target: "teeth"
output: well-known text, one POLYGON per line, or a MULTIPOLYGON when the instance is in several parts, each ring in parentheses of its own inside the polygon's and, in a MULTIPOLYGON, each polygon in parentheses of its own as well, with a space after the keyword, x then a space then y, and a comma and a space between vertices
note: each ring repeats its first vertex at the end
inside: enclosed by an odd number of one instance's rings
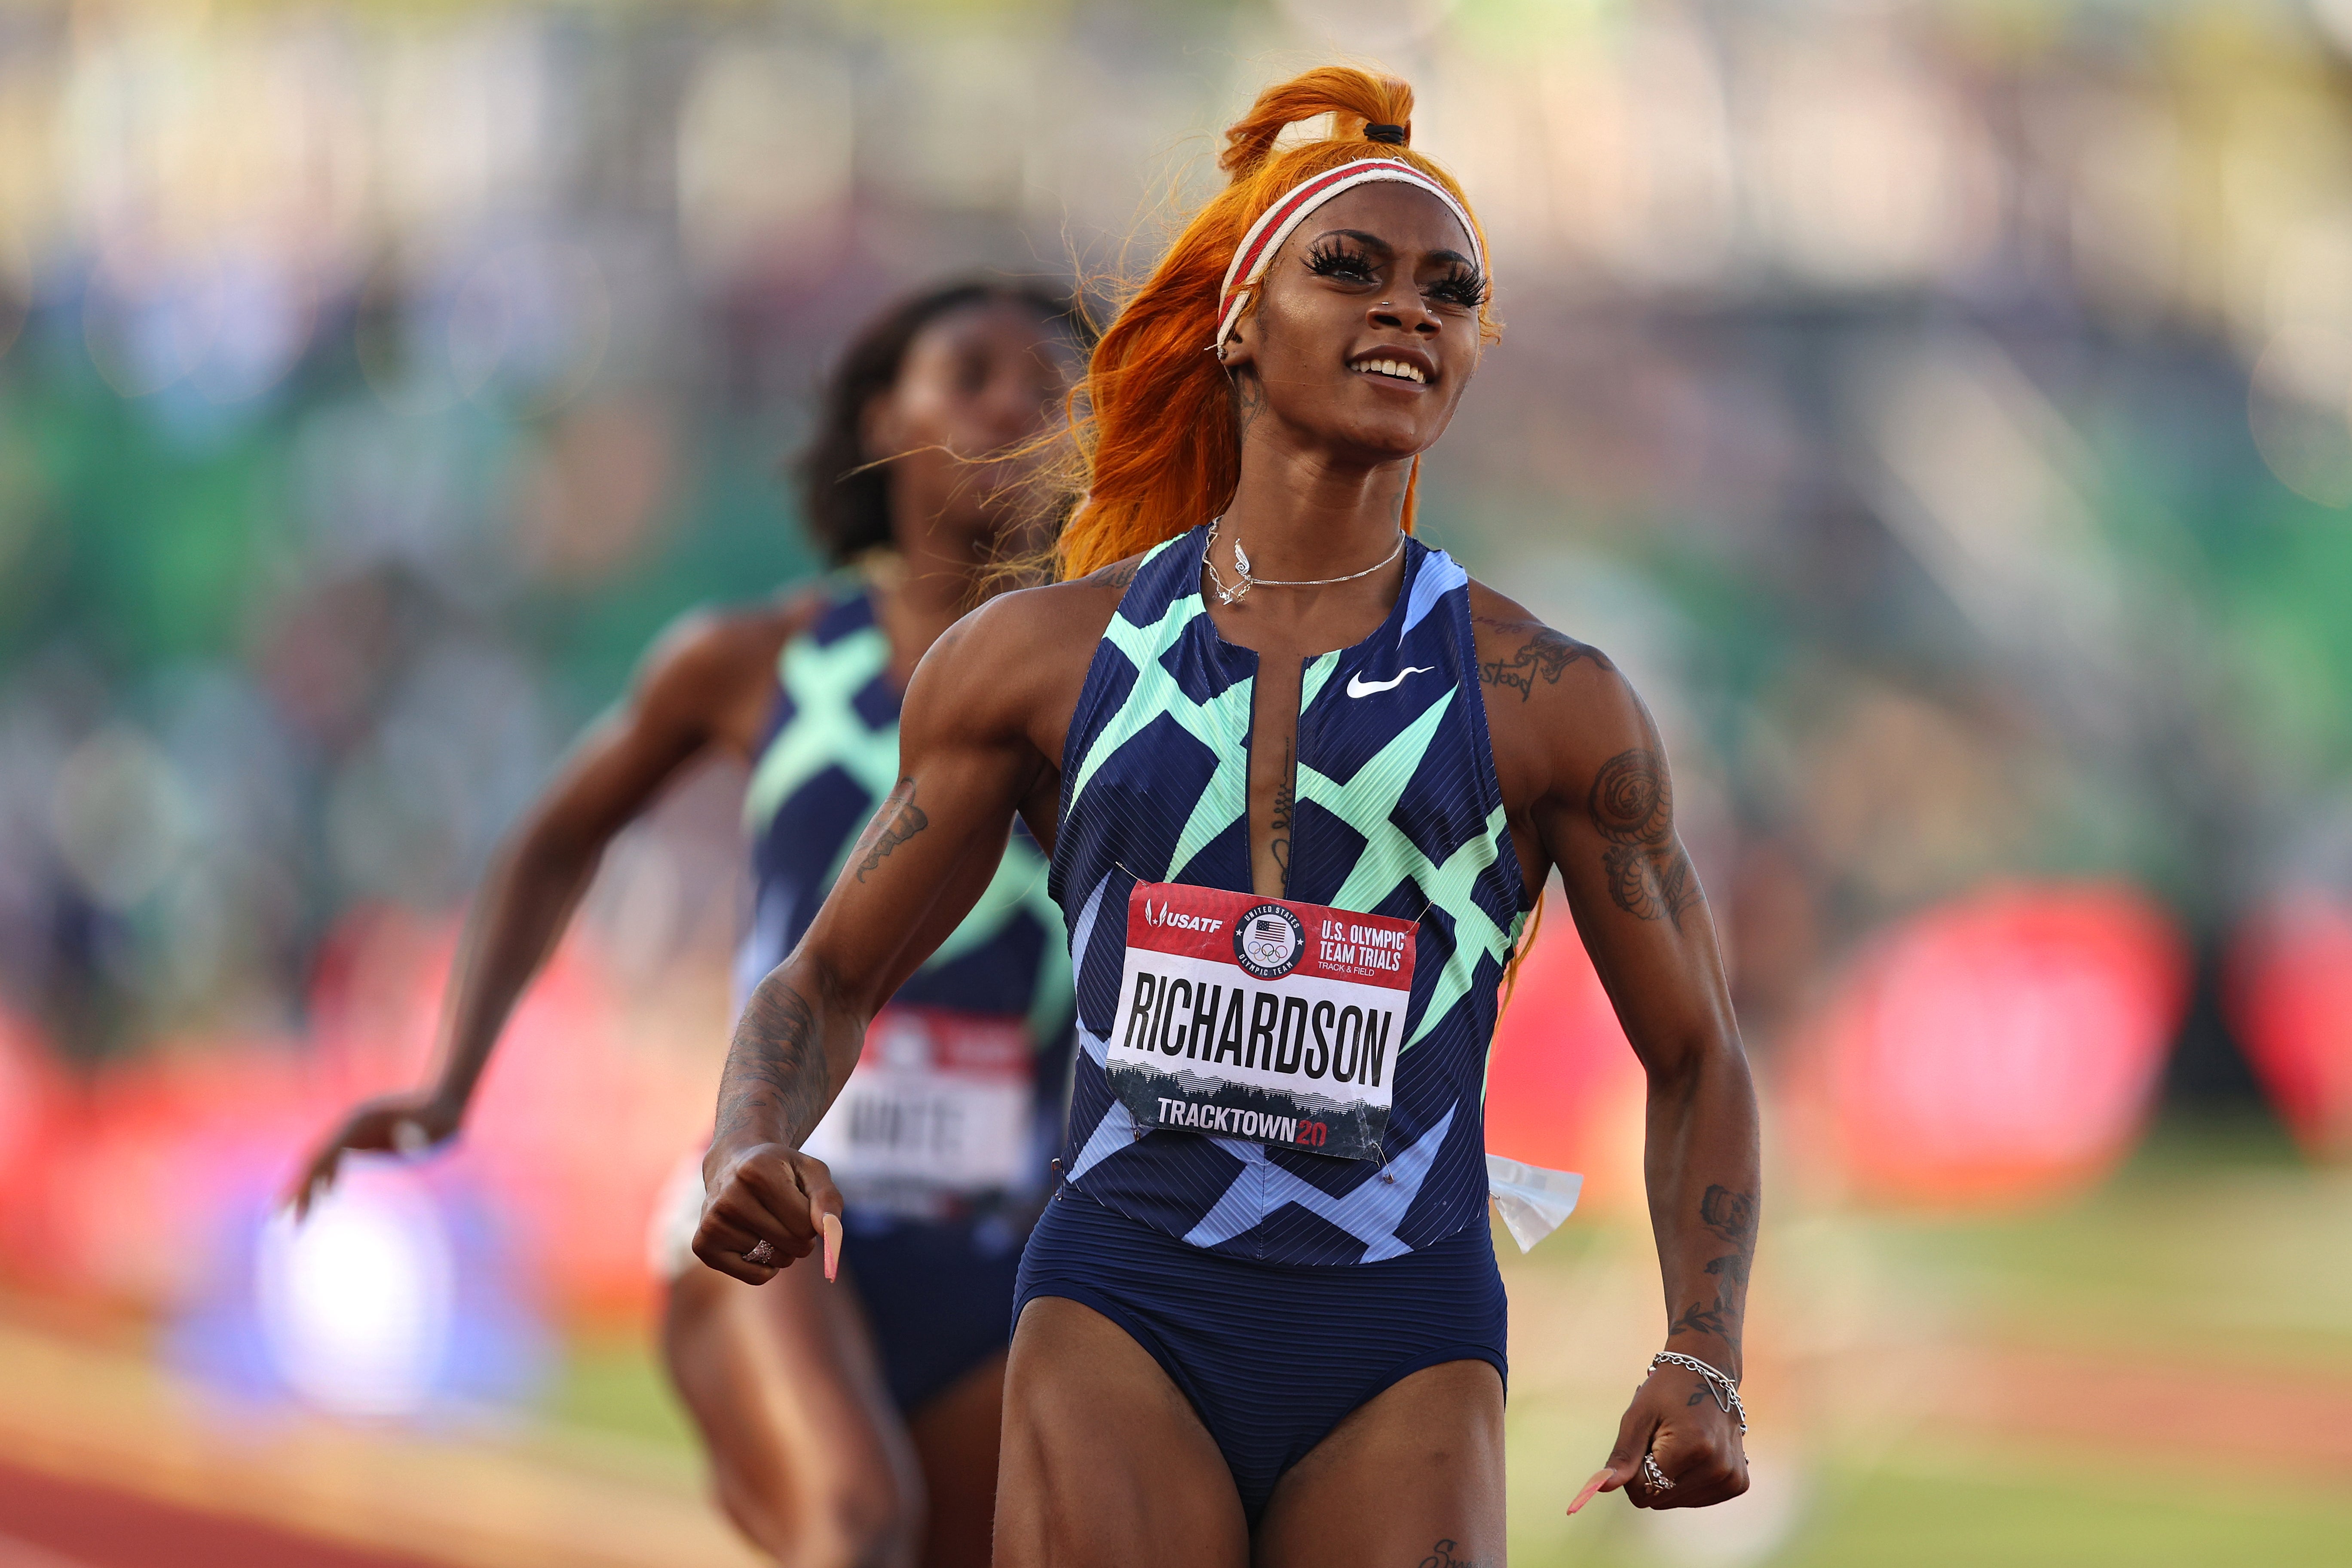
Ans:
POLYGON ((1409 380, 1418 384, 1426 384, 1427 377, 1418 367, 1403 362, 1381 359, 1359 362, 1357 368, 1368 374, 1376 374, 1400 379, 1409 380))

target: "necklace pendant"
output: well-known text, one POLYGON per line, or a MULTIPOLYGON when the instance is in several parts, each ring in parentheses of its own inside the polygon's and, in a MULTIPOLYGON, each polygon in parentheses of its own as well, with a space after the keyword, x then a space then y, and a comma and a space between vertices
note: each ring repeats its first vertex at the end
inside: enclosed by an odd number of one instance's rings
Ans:
POLYGON ((1250 561, 1239 539, 1235 538, 1231 543, 1237 571, 1237 580, 1226 593, 1225 603, 1229 604, 1244 597, 1255 584, 1250 561))

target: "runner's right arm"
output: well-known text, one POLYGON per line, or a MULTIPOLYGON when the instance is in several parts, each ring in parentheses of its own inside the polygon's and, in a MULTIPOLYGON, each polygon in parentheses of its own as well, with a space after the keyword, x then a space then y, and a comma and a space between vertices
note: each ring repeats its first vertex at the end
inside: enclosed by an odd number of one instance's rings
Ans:
POLYGON ((960 621, 929 652, 911 680, 900 723, 900 781, 880 805, 803 941, 754 990, 737 1026, 719 1088, 715 1138, 705 1165, 706 1205, 692 1249, 709 1267, 756 1285, 778 1272, 743 1258, 764 1240, 783 1262, 808 1256, 821 1234, 823 1215, 841 1213, 842 1199, 823 1163, 798 1152, 855 1068, 871 1017, 964 917, 988 883, 1017 811, 1050 852, 1060 744, 1091 650, 1117 595, 1089 581, 1003 595, 960 621))
POLYGON ((609 842, 689 764, 718 744, 750 748, 782 644, 813 618, 813 601, 729 616, 697 613, 679 621, 650 652, 627 699, 591 728, 500 848, 469 914, 459 947, 444 1063, 433 1088, 374 1099, 356 1108, 308 1161, 292 1196, 298 1216, 331 1184, 346 1152, 393 1150, 404 1137, 438 1144, 457 1132, 481 1074, 519 996, 549 956, 592 879, 609 842))

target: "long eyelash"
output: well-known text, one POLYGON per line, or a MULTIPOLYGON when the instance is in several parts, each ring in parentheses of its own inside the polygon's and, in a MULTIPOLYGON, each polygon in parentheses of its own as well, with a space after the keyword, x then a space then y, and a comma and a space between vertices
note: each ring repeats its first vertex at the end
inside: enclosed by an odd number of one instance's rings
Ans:
POLYGON ((1361 251, 1335 239, 1328 239, 1318 243, 1306 258, 1309 270, 1320 276, 1341 277, 1351 273, 1357 278, 1369 280, 1372 271, 1370 261, 1361 251))
POLYGON ((1475 272, 1464 268, 1455 271, 1441 280, 1429 290, 1430 297, 1474 310, 1485 305, 1487 296, 1487 286, 1484 277, 1475 272))

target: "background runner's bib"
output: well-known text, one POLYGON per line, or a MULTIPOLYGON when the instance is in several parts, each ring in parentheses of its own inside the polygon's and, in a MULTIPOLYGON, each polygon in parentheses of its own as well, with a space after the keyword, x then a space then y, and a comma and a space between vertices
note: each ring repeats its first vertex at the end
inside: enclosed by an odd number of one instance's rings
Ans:
POLYGON ((1381 1154, 1412 978, 1416 926, 1400 920, 1193 885, 1150 883, 1135 886, 1129 898, 1126 956, 1106 1067, 1113 1089, 1139 1129, 1185 1129, 1359 1160, 1381 1154))
POLYGON ((874 1018, 857 1065, 835 1102, 803 1144, 805 1152, 825 1162, 847 1198, 894 1209, 928 1208, 940 1197, 969 1198, 1022 1189, 1034 1180, 1034 1052, 1022 1021, 919 1005, 892 1005, 874 1018))

